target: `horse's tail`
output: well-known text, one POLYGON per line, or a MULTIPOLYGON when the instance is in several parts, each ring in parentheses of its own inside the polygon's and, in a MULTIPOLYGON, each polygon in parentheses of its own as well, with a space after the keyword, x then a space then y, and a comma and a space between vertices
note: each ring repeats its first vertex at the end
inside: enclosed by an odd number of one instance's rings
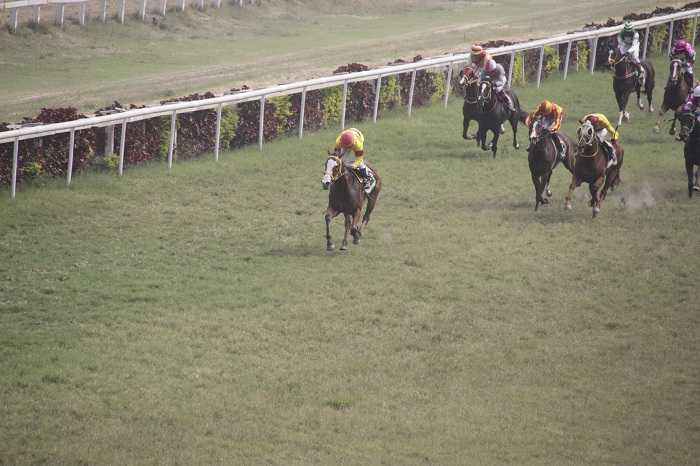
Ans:
POLYGON ((366 208, 365 212, 363 216, 363 225, 367 225, 369 222, 371 214, 376 204, 379 194, 381 190, 381 178, 375 174, 376 178, 376 184, 372 192, 368 195, 368 199, 366 208))
POLYGON ((518 121, 522 123, 524 125, 526 125, 526 120, 528 116, 528 113, 525 111, 521 110, 517 110, 515 115, 517 120, 518 121))

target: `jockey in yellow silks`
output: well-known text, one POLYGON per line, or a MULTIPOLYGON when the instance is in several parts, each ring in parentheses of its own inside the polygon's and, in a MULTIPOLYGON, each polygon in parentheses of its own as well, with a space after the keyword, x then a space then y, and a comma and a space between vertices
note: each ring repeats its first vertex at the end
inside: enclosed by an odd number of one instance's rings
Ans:
POLYGON ((343 163, 349 165, 359 173, 363 180, 365 190, 368 194, 374 188, 375 180, 372 171, 368 168, 364 162, 364 137, 360 130, 354 128, 350 128, 341 132, 336 139, 335 146, 335 150, 339 155, 343 163))
POLYGON ((608 166, 615 165, 617 164, 617 159, 615 145, 619 137, 619 133, 611 124, 604 114, 600 113, 592 113, 584 116, 579 122, 581 123, 588 121, 591 123, 596 133, 597 138, 604 148, 609 159, 608 166), (609 141, 605 138, 609 133, 611 140, 609 141))

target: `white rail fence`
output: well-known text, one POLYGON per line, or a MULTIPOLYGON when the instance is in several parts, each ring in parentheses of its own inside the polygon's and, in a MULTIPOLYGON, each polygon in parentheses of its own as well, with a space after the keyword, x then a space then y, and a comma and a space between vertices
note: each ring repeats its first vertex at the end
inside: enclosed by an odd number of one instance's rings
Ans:
MULTIPOLYGON (((19 10, 32 7, 33 13, 31 22, 35 24, 41 24, 41 8, 55 6, 55 24, 63 27, 65 16, 65 5, 76 4, 80 5, 79 24, 84 25, 87 19, 87 7, 90 0, 14 0, 10 1, 0 2, 0 13, 4 10, 9 11, 8 26, 12 32, 16 32, 19 26, 19 10)), ((144 21, 149 10, 156 10, 153 5, 157 5, 157 10, 160 15, 165 16, 168 8, 168 0, 151 0, 150 6, 147 0, 134 0, 137 5, 139 18, 144 21)), ((116 0, 118 21, 123 24, 125 22, 127 7, 127 0, 116 0)), ((191 0, 192 4, 203 11, 208 3, 217 8, 221 8, 222 0, 191 0)), ((109 4, 108 0, 101 0, 101 7, 99 15, 102 22, 107 22, 109 4)), ((177 10, 184 11, 187 6, 187 0, 172 0, 177 10)), ((233 0, 241 8, 247 3, 252 4, 255 0, 233 0)))
MULTIPOLYGON (((414 88, 417 70, 446 67, 447 73, 443 105, 447 107, 453 68, 468 61, 469 53, 432 58, 413 63, 391 66, 360 72, 342 74, 302 81, 195 101, 179 102, 59 123, 29 126, 0 133, 0 143, 14 143, 11 188, 11 198, 15 199, 18 161, 19 141, 64 133, 70 133, 67 172, 67 185, 71 184, 75 133, 85 129, 106 127, 108 138, 113 141, 114 126, 121 125, 121 141, 119 155, 118 174, 123 175, 126 123, 164 116, 171 116, 171 127, 167 164, 169 171, 173 165, 173 155, 177 140, 176 123, 177 114, 214 109, 217 115, 214 157, 219 160, 219 142, 222 108, 229 105, 258 100, 260 104, 260 112, 258 132, 258 146, 261 151, 263 147, 264 109, 266 99, 275 96, 301 93, 301 108, 298 132, 299 138, 303 138, 305 97, 308 91, 342 85, 342 107, 340 111, 341 128, 345 128, 348 83, 375 80, 377 88, 373 110, 373 120, 376 124, 380 96, 379 87, 383 77, 407 73, 412 73, 407 109, 408 117, 412 114, 414 88)), ((567 44, 567 50, 562 79, 567 78, 572 43, 584 40, 590 41, 589 72, 594 73, 597 46, 599 39, 619 33, 623 26, 614 26, 569 34, 496 48, 488 50, 494 56, 509 55, 510 63, 508 81, 512 81, 512 72, 516 53, 536 49, 540 50, 537 80, 537 88, 541 85, 544 51, 544 47, 567 44)), ((675 21, 693 19, 693 39, 696 35, 700 8, 634 22, 635 27, 646 29, 646 37, 642 45, 642 57, 647 55, 649 27, 668 24, 671 33, 675 21)))

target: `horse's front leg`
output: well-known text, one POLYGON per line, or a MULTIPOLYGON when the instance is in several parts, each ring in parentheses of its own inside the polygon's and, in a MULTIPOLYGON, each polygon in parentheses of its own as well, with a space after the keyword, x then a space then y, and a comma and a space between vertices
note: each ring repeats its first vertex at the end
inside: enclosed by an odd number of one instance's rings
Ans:
POLYGON ((642 110, 644 110, 644 105, 641 99, 641 89, 638 87, 636 90, 637 99, 637 103, 638 107, 642 110))
MULTIPOLYGON (((665 114, 668 109, 667 109, 662 105, 661 109, 659 110, 657 120, 653 130, 656 134, 660 132, 660 126, 662 119, 663 115, 665 114)), ((675 117, 674 119, 674 124, 675 122, 675 117)))
POLYGON ((676 130, 677 114, 678 113, 674 112, 672 122, 671 128, 669 130, 669 135, 675 135, 676 130))
POLYGON ((488 129, 482 129, 480 123, 479 133, 479 137, 481 148, 484 151, 488 151, 489 149, 486 144, 488 129))
POLYGON ((344 236, 342 242, 340 249, 342 251, 344 251, 348 249, 348 238, 351 228, 351 216, 348 214, 344 214, 345 226, 344 236))
POLYGON ((592 208, 592 215, 594 219, 600 212, 601 198, 601 193, 605 184, 606 176, 604 175, 596 179, 594 183, 589 184, 589 190, 592 198, 591 202, 592 208))
POLYGON ((495 159, 497 151, 498 143, 498 141, 500 137, 500 131, 501 130, 497 129, 493 131, 494 136, 490 144, 490 146, 492 153, 493 158, 495 159))
POLYGON ((572 202, 571 202, 574 190, 581 184, 581 180, 577 179, 575 175, 572 175, 572 179, 570 184, 569 189, 565 198, 565 209, 570 210, 572 209, 572 202))
POLYGON ((351 222, 352 222, 351 226, 350 231, 353 237, 353 244, 359 244, 361 236, 361 222, 362 206, 355 211, 352 217, 351 222))
MULTIPOLYGON (((550 188, 550 181, 553 171, 551 170, 546 174, 545 183, 545 189, 544 191, 547 197, 552 197, 552 192, 550 188)), ((549 202, 548 198, 544 203, 548 203, 549 202)))
POLYGON ((463 122, 463 136, 462 134, 463 139, 468 140, 474 139, 474 138, 468 135, 468 130, 470 125, 471 119, 465 116, 463 122))
POLYGON ((332 220, 338 213, 333 209, 329 207, 326 211, 325 216, 326 231, 327 247, 327 251, 333 251, 335 247, 331 239, 330 230, 330 224, 332 220))
POLYGON ((510 122, 513 133, 513 146, 516 150, 520 148, 520 147, 517 141, 517 128, 518 122, 517 118, 511 118, 510 122))
POLYGON ((692 198, 693 193, 695 185, 694 184, 694 177, 697 182, 697 174, 694 175, 693 170, 694 166, 693 162, 690 157, 685 156, 685 165, 687 174, 688 182, 688 194, 689 198, 692 198))

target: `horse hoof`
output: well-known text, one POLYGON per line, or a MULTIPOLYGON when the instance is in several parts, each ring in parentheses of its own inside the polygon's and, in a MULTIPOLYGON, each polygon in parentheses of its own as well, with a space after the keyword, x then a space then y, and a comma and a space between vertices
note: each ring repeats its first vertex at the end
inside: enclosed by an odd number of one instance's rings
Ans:
POLYGON ((360 240, 359 236, 357 236, 353 238, 353 244, 358 245, 360 242, 360 240))
POLYGON ((594 207, 592 210, 592 215, 594 219, 598 214, 599 214, 601 209, 598 207, 594 207))
POLYGON ((670 128, 668 134, 673 136, 674 134, 675 136, 675 128, 671 128, 671 130, 670 128))
POLYGON ((659 126, 655 126, 653 129, 653 132, 657 134, 661 131, 660 130, 659 126))
POLYGON ((692 188, 692 191, 699 192, 700 192, 700 186, 696 185, 695 184, 692 188))
POLYGON ((654 111, 653 105, 652 107, 650 104, 648 111, 650 112, 648 113, 653 113, 654 111))
POLYGON ((572 210, 572 204, 568 203, 566 203, 565 206, 565 210, 572 210))
POLYGON ((552 197, 553 194, 551 190, 549 189, 546 190, 546 194, 548 197, 552 197))
POLYGON ((335 247, 333 244, 328 244, 326 250, 330 252, 330 251, 334 251, 335 247))
POLYGON ((343 245, 340 247, 340 251, 346 251, 348 250, 348 246, 347 245, 343 245))
POLYGON ((549 204, 549 199, 545 198, 543 198, 540 202, 544 205, 549 204))
POLYGON ((517 150, 521 149, 520 148, 520 145, 519 144, 515 144, 513 147, 517 150))

